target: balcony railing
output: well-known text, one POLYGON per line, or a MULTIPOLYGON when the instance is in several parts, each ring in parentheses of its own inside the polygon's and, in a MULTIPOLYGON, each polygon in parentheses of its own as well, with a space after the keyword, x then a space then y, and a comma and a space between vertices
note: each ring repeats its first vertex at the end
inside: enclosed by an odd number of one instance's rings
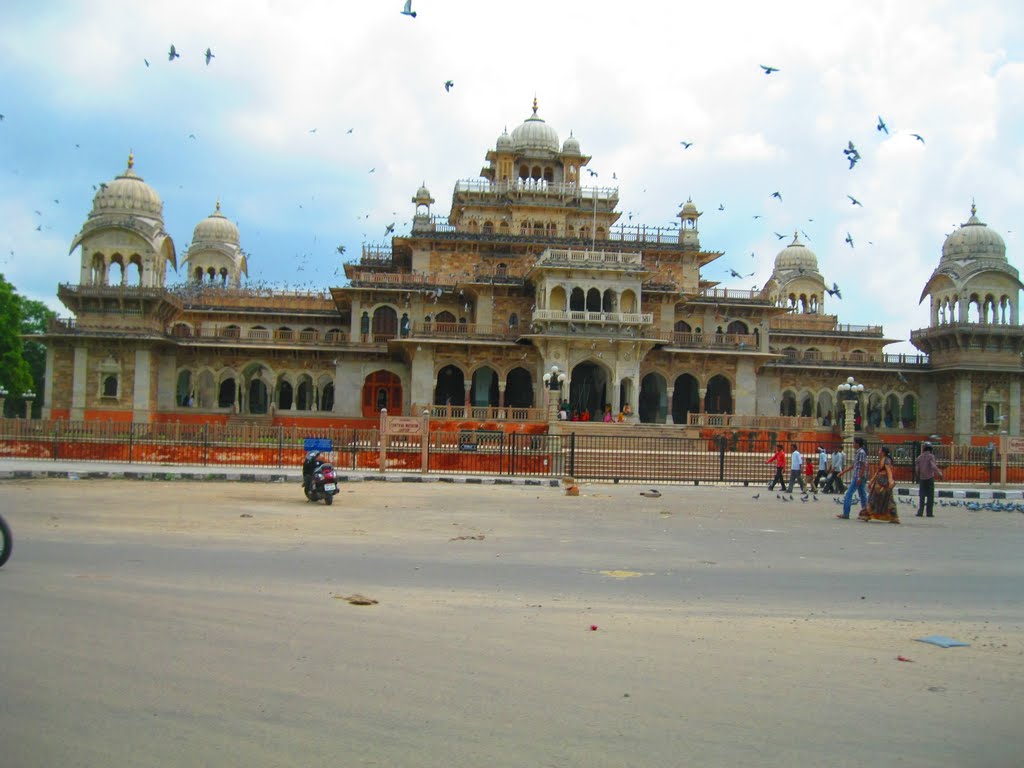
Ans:
POLYGON ((793 430, 798 429, 812 429, 818 426, 818 420, 813 417, 749 415, 739 414, 723 414, 689 413, 687 425, 698 427, 728 427, 745 429, 793 430))
POLYGON ((821 365, 866 365, 891 367, 924 368, 929 367, 929 359, 928 355, 912 354, 845 352, 822 352, 817 350, 797 351, 772 349, 773 354, 783 354, 782 358, 771 361, 774 365, 821 365))
POLYGON ((841 324, 835 321, 835 316, 793 315, 771 318, 770 331, 790 331, 809 332, 817 334, 842 335, 855 335, 879 337, 883 337, 883 327, 879 325, 861 325, 841 324))
POLYGON ((626 266, 638 267, 642 265, 642 254, 638 252, 602 251, 566 249, 549 249, 544 251, 538 259, 537 264, 541 266, 570 265, 578 267, 626 266))
POLYGON ((683 348, 714 349, 728 349, 744 351, 756 351, 758 347, 758 338, 752 334, 743 334, 727 333, 723 334, 709 333, 696 333, 674 332, 671 336, 671 346, 683 348))
POLYGON ((399 338, 436 339, 458 339, 503 340, 514 339, 522 333, 518 326, 509 326, 505 324, 486 324, 447 322, 417 322, 411 324, 409 331, 404 334, 399 334, 399 338))
POLYGON ((728 288, 708 288, 700 291, 698 295, 698 299, 711 300, 718 302, 723 301, 768 301, 767 294, 762 290, 752 290, 728 288))
POLYGON ((576 197, 589 200, 594 199, 612 201, 618 199, 618 187, 582 187, 576 182, 549 182, 542 180, 526 180, 518 179, 507 181, 491 182, 485 179, 464 179, 456 182, 454 190, 455 194, 465 193, 470 194, 496 194, 515 196, 533 196, 538 195, 558 197, 576 197))
POLYGON ((494 406, 438 405, 423 406, 413 405, 411 412, 417 414, 429 409, 431 419, 471 420, 476 421, 546 421, 546 414, 543 408, 528 407, 494 406))
POLYGON ((534 310, 533 321, 552 322, 567 322, 589 324, 613 324, 638 325, 651 324, 653 320, 653 313, 629 313, 551 310, 547 309, 534 310))

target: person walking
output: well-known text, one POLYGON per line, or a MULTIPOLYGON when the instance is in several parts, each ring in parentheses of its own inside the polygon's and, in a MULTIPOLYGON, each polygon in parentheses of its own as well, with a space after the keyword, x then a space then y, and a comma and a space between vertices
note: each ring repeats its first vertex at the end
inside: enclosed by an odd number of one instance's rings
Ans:
POLYGON ((916 516, 920 517, 926 512, 926 517, 933 517, 934 501, 934 487, 936 475, 940 479, 944 476, 937 464, 932 445, 926 441, 923 446, 923 450, 916 460, 915 464, 919 485, 919 506, 916 516))
POLYGON ((841 478, 845 465, 845 455, 841 446, 832 454, 831 461, 831 470, 824 489, 824 493, 845 493, 846 488, 841 478))
POLYGON ((854 438, 855 454, 853 464, 841 473, 852 472, 851 480, 843 501, 843 513, 836 517, 840 519, 849 519, 853 497, 855 493, 859 496, 861 507, 861 512, 865 512, 867 508, 866 482, 867 478, 867 454, 865 448, 865 442, 863 437, 858 436, 854 438))
POLYGON ((830 464, 828 452, 820 445, 818 448, 818 470, 811 483, 812 490, 817 491, 822 480, 828 477, 830 464))
POLYGON ((782 444, 778 444, 774 453, 765 463, 775 465, 775 473, 771 482, 768 486, 768 490, 773 490, 777 482, 785 491, 785 481, 783 476, 783 472, 786 460, 782 444))
POLYGON ((792 443, 792 447, 790 481, 788 493, 792 494, 795 483, 799 482, 802 492, 806 493, 806 489, 802 473, 803 467, 803 459, 796 443, 792 443))

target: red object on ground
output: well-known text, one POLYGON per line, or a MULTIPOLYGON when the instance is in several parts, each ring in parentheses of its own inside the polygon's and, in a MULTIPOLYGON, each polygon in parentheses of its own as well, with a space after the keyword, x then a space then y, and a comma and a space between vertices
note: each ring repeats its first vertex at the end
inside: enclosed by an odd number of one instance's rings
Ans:
POLYGON ((904 656, 900 655, 901 656, 897 656, 897 660, 903 662, 913 662, 913 660, 904 656))
POLYGON ((591 631, 596 631, 598 628, 598 626, 593 624, 589 627, 591 631))

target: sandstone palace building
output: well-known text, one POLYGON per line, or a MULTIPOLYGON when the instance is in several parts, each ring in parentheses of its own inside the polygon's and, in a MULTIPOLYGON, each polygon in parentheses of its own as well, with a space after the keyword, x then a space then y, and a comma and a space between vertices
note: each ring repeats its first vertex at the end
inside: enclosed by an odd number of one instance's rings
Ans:
POLYGON ((796 237, 777 254, 771 278, 760 289, 734 290, 702 277, 702 269, 723 254, 701 247, 698 207, 689 201, 679 209, 677 227, 647 227, 621 221, 617 188, 584 185, 590 159, 572 134, 563 141, 536 112, 488 148, 479 177, 456 181, 446 217, 434 214, 435 199, 425 185, 415 191, 411 231, 380 246, 364 245, 359 259, 345 265, 346 284, 317 294, 247 288, 247 266, 239 230, 219 209, 195 226, 189 247, 180 254, 164 227, 161 197, 137 173, 133 163, 96 193, 91 212, 70 246, 82 265, 77 283, 59 285, 59 298, 73 314, 49 329, 44 416, 58 419, 339 425, 389 414, 418 414, 428 408, 436 418, 549 428, 544 374, 557 365, 571 409, 600 419, 607 407, 638 425, 661 424, 685 431, 715 424, 739 427, 769 423, 830 432, 838 422, 837 385, 851 376, 866 386, 855 407, 863 428, 896 438, 938 434, 962 444, 1004 431, 1020 435, 1023 332, 1019 315, 1020 276, 1007 260, 1005 242, 975 212, 947 238, 920 295, 930 306, 930 323, 910 336, 921 355, 888 355, 882 326, 843 324, 830 310, 830 296, 815 253, 796 237))

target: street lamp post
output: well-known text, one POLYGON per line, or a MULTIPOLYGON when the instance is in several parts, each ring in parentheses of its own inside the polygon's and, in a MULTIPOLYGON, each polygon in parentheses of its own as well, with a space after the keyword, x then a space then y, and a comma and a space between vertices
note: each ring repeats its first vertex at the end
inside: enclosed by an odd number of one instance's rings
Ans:
POLYGON ((25 392, 23 396, 25 401, 25 416, 26 420, 31 418, 32 406, 33 401, 36 396, 34 392, 30 391, 25 392))
POLYGON ((561 396, 562 385, 566 378, 566 374, 560 370, 557 365, 553 365, 548 373, 547 371, 542 377, 547 389, 548 397, 548 421, 554 421, 558 419, 558 415, 561 396))
POLYGON ((852 376, 837 386, 837 400, 844 402, 843 429, 844 441, 848 446, 852 446, 855 429, 855 412, 858 399, 865 389, 864 384, 858 384, 852 376))

